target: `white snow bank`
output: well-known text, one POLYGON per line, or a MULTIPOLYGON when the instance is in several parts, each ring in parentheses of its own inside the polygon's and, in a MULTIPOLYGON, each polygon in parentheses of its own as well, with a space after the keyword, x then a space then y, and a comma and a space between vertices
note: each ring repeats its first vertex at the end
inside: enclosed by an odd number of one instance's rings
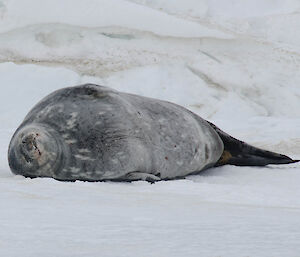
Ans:
POLYGON ((288 0, 284 1, 276 0, 245 0, 241 1, 231 0, 180 0, 175 4, 167 0, 128 0, 133 2, 156 9, 187 18, 204 18, 208 16, 214 18, 220 17, 235 18, 263 17, 266 16, 290 13, 299 10, 300 4, 298 0, 288 0))
MULTIPOLYGON (((125 1, 118 1, 119 7, 110 9, 112 2, 102 1, 98 2, 90 0, 84 4, 86 12, 91 12, 86 21, 76 15, 83 3, 78 1, 72 2, 74 6, 64 16, 58 13, 72 3, 66 0, 60 11, 54 13, 60 2, 46 1, 42 5, 33 0, 20 2, 11 0, 2 2, 3 16, 2 14, 3 28, 11 28, 0 32, 0 62, 30 63, 69 68, 84 76, 101 76, 103 84, 127 91, 132 90, 137 93, 172 101, 185 106, 208 119, 223 119, 234 115, 236 119, 244 120, 254 116, 293 117, 300 117, 299 107, 300 89, 300 53, 295 45, 289 47, 285 44, 260 42, 250 37, 239 36, 232 38, 193 34, 188 35, 157 33, 156 29, 163 27, 150 22, 141 22, 139 14, 145 11, 155 20, 165 24, 154 15, 164 16, 164 11, 170 11, 173 7, 175 16, 167 15, 186 24, 191 29, 197 21, 185 22, 191 18, 188 11, 184 17, 176 14, 183 2, 171 5, 166 2, 143 2, 145 6, 125 1), (132 12, 130 20, 138 24, 149 24, 149 29, 143 27, 125 26, 114 12, 122 7, 125 14, 129 7, 132 12), (96 8, 112 12, 110 18, 102 20, 108 21, 113 19, 114 23, 98 23, 96 8), (161 11, 153 10, 154 3, 164 5, 161 11), (69 21, 77 18, 77 22, 69 21), (35 15, 36 10, 41 11, 35 15), (42 13, 47 9, 47 14, 42 13)), ((258 17, 254 19, 261 25, 260 19, 281 10, 282 15, 291 10, 297 10, 298 6, 295 1, 289 1, 283 7, 281 2, 265 0, 260 3, 261 13, 254 11, 258 17)), ((217 10, 211 11, 213 17, 218 17, 219 7, 202 1, 198 3, 217 10)), ((220 6, 235 6, 235 2, 221 1, 220 6)), ((181 27, 168 23, 167 31, 174 27, 181 32, 181 27)), ((194 1, 189 1, 185 6, 194 6, 194 1)), ((275 30, 286 35, 290 31, 275 30)), ((227 16, 235 18, 229 11, 227 16)), ((297 34, 292 33, 294 38, 298 38, 297 34)), ((296 18, 295 25, 300 24, 296 18)), ((251 5, 249 0, 246 5, 251 5)), ((260 29, 254 29, 257 33, 260 29)))
POLYGON ((219 31, 212 28, 208 28, 199 24, 177 18, 167 14, 122 0, 112 0, 108 1, 102 0, 89 0, 81 1, 67 0, 63 1, 57 0, 46 0, 42 1, 36 0, 28 0, 24 1, 16 0, 2 0, 0 7, 2 11, 1 14, 2 21, 0 27, 0 31, 4 32, 12 29, 34 24, 55 23, 63 23, 73 25, 88 27, 120 26, 122 27, 154 32, 154 33, 162 35, 186 37, 212 37, 231 38, 230 34, 219 31))
POLYGON ((296 48, 299 50, 300 37, 295 31, 299 31, 300 23, 299 13, 300 7, 300 2, 296 0, 278 1, 280 0, 246 0, 242 1, 230 0, 184 0, 176 1, 176 5, 172 1, 164 0, 130 0, 130 1, 179 17, 204 25, 210 25, 221 31, 245 36, 246 37, 253 37, 257 39, 271 42, 284 43, 286 48, 296 48))

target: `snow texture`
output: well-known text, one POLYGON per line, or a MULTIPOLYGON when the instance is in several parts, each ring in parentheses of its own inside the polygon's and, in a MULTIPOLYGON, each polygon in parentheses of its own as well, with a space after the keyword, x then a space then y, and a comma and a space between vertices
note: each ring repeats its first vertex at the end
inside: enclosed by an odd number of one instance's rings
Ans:
POLYGON ((167 1, 163 0, 89 0, 85 1, 31 0, 0 0, 0 182, 0 256, 12 257, 53 256, 129 256, 181 256, 235 257, 246 256, 300 256, 300 165, 296 164, 258 168, 226 166, 210 169, 197 176, 191 176, 183 180, 158 182, 152 185, 145 182, 123 183, 90 183, 84 182, 66 183, 44 178, 29 179, 11 174, 7 161, 7 149, 11 136, 28 112, 40 99, 56 89, 88 82, 93 82, 123 91, 171 101, 184 106, 211 121, 230 134, 256 146, 300 158, 300 37, 297 33, 300 28, 300 5, 298 0, 264 0, 260 1, 210 0, 167 1))

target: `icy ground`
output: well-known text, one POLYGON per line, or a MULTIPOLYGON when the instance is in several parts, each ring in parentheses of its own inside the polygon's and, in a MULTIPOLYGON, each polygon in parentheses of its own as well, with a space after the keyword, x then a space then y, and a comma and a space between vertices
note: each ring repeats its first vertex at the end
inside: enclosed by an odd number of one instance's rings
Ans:
POLYGON ((0 0, 0 229, 0 256, 11 257, 54 256, 153 257, 182 256, 234 257, 249 256, 281 256, 300 257, 300 164, 256 168, 227 166, 211 169, 183 180, 158 182, 152 185, 145 182, 125 183, 89 183, 85 182, 65 183, 46 178, 28 179, 11 174, 7 162, 7 149, 11 136, 31 107, 54 89, 89 82, 93 82, 124 91, 167 100, 184 106, 213 122, 231 135, 263 148, 287 154, 294 158, 300 158, 300 16, 300 3, 296 0, 281 1, 277 0, 182 0, 178 1, 156 0, 88 0, 84 1, 74 0, 0 0))

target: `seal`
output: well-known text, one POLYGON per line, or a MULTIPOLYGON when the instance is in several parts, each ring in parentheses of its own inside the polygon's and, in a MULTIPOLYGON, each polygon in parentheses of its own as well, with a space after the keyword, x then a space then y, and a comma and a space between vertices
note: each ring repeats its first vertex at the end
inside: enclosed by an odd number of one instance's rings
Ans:
POLYGON ((280 164, 297 162, 287 156, 263 150, 249 145, 230 136, 211 123, 203 119, 192 112, 178 105, 168 102, 116 91, 109 88, 92 84, 86 84, 78 86, 65 88, 56 91, 43 99, 30 111, 12 137, 8 151, 9 166, 14 174, 18 174, 28 177, 51 177, 58 180, 67 181, 83 180, 88 181, 124 181, 145 180, 151 182, 179 178, 198 173, 207 168, 226 164, 241 165, 254 165, 261 166, 269 164, 280 164))

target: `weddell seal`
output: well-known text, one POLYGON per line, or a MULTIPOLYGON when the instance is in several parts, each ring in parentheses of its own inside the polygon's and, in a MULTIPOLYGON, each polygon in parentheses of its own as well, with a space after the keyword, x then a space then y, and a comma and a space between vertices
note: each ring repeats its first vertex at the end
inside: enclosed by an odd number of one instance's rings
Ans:
POLYGON ((64 88, 54 92, 39 102, 28 114, 11 139, 8 152, 9 165, 13 173, 29 177, 50 177, 64 181, 82 180, 87 181, 124 181, 145 180, 151 182, 170 179, 181 178, 191 174, 195 174, 210 167, 228 164, 247 166, 263 166, 269 164, 283 164, 297 162, 287 156, 259 149, 249 145, 230 136, 214 125, 181 106, 168 102, 116 91, 109 88, 92 84, 87 84, 79 86, 64 88))

